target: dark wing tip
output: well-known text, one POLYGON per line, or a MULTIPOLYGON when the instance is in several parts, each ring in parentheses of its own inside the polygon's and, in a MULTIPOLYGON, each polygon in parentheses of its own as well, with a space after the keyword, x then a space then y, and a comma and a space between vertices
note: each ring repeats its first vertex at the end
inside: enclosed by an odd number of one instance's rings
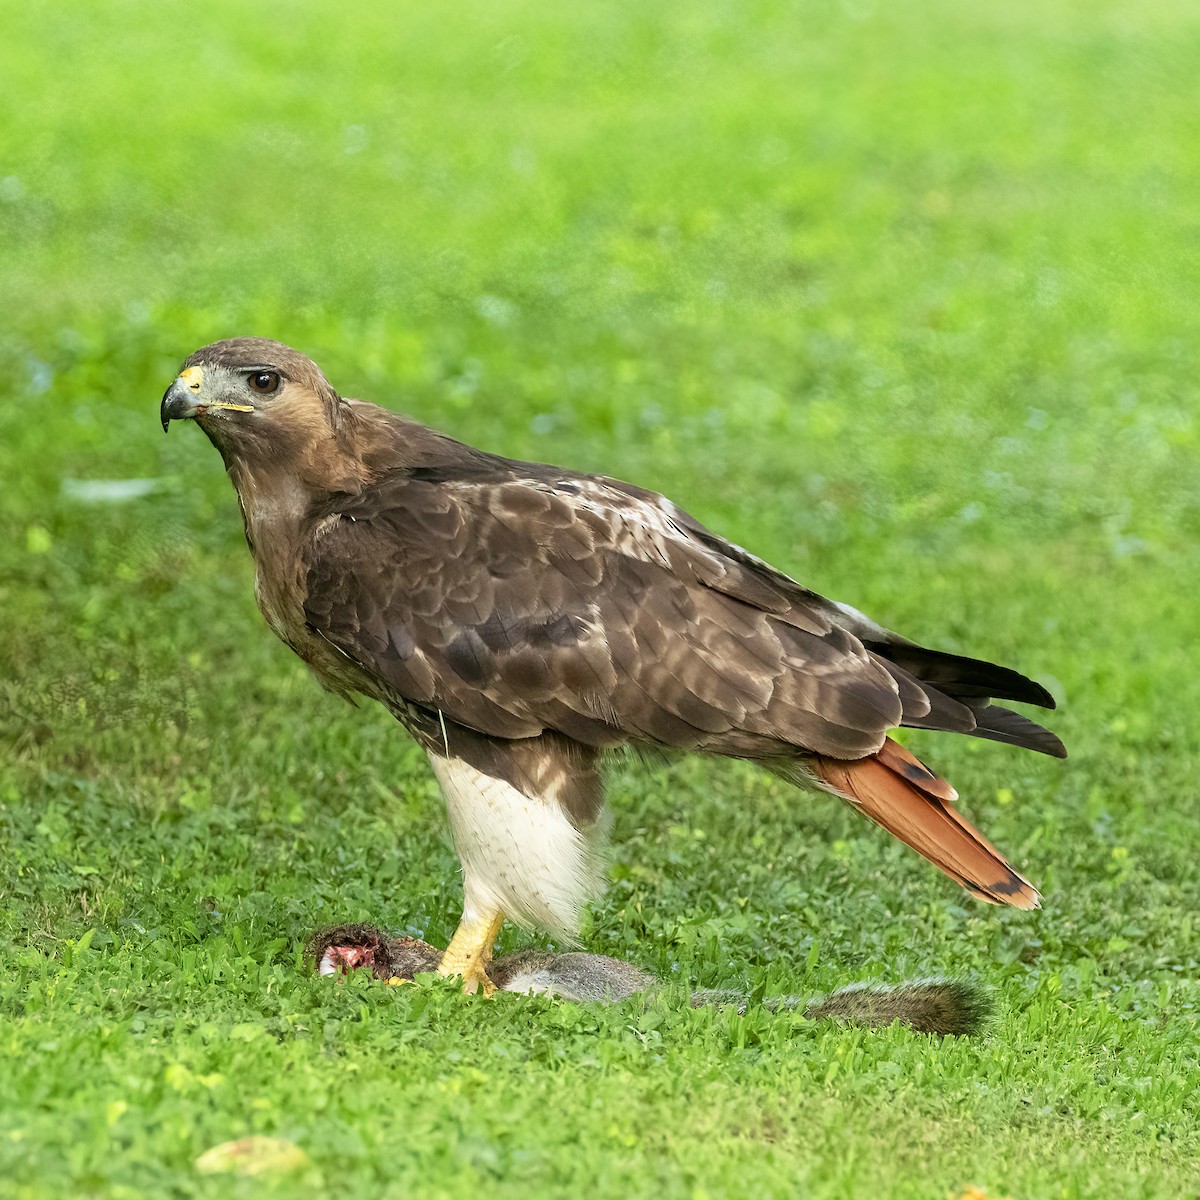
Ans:
POLYGON ((866 640, 863 644, 868 650, 902 667, 922 683, 931 684, 953 699, 981 699, 985 697, 1028 703, 1052 710, 1057 707, 1055 699, 1044 686, 1013 669, 979 659, 934 650, 900 641, 866 640))
POLYGON ((1067 758, 1067 751, 1063 743, 1055 734, 1020 714, 998 705, 987 705, 974 709, 976 720, 975 736, 1025 748, 1060 759, 1067 758))

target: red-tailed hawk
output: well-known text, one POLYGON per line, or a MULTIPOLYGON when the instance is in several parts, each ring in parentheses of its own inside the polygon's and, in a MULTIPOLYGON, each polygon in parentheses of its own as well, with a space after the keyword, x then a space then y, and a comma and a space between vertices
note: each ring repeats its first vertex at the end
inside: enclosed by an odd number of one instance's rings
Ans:
POLYGON ((486 988, 491 947, 505 917, 571 939, 582 908, 598 885, 603 755, 616 747, 667 748, 752 760, 798 784, 834 793, 901 839, 982 900, 1032 909, 1039 895, 953 806, 955 791, 886 734, 897 726, 955 731, 1065 757, 1059 738, 990 698, 1055 706, 1046 689, 1008 668, 916 646, 851 607, 825 599, 708 529, 661 495, 605 477, 506 459, 471 448, 379 406, 340 397, 312 360, 276 341, 239 337, 192 353, 162 399, 161 422, 194 418, 220 452, 236 489, 256 569, 256 599, 270 627, 338 694, 363 694, 385 705, 425 749, 444 792, 464 879, 464 915, 439 969, 486 988))

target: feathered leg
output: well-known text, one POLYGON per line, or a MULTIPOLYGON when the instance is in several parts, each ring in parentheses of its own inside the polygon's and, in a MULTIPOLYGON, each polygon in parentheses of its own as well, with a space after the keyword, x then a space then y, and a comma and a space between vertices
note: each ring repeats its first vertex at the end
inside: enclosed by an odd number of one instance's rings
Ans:
POLYGON ((506 917, 525 927, 546 930, 569 942, 576 940, 582 908, 598 888, 602 826, 599 820, 603 800, 595 753, 551 734, 509 743, 489 738, 448 725, 442 755, 430 749, 429 757, 446 799, 455 846, 463 868, 465 911, 439 970, 443 974, 462 974, 465 991, 492 990, 485 972, 496 937, 506 917))

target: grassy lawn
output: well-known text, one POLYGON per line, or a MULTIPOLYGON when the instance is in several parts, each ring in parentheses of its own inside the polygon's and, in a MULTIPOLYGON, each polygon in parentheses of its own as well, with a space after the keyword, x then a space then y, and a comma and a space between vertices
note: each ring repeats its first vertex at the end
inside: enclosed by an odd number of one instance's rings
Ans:
POLYGON ((1200 1194, 1197 647, 1200 324, 1200 9, 1186 0, 955 0, 490 6, 240 3, 60 5, 34 0, 0 7, 0 1141, 0 1197, 368 1196, 957 1197, 969 1186, 1021 1200, 1200 1194), (918 857, 840 807, 728 762, 614 768, 611 884, 584 933, 587 948, 628 957, 679 982, 652 1004, 599 1009, 511 997, 468 1001, 439 981, 408 989, 312 977, 300 947, 317 924, 365 919, 445 943, 459 914, 459 882, 440 798, 421 755, 382 711, 354 710, 322 692, 258 617, 236 503, 217 455, 193 427, 160 433, 157 400, 185 354, 206 341, 245 332, 280 338, 314 354, 343 393, 376 399, 494 451, 604 471, 656 488, 807 583, 926 643, 1019 666, 1053 688, 1067 764, 946 734, 906 740, 958 787, 966 808, 1046 894, 1040 913, 998 911, 971 902, 918 857), (685 984, 800 994, 933 972, 971 973, 994 988, 998 1019, 976 1042, 820 1026, 794 1015, 687 1009, 685 984), (253 1132, 290 1139, 309 1155, 307 1168, 251 1178, 202 1175, 193 1162, 209 1146, 253 1132), (114 497, 109 480, 149 481, 114 497))

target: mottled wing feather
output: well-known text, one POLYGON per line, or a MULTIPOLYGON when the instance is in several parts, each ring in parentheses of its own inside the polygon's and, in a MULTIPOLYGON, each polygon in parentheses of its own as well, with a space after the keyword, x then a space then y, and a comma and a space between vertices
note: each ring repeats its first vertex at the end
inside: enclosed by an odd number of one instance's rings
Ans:
POLYGON ((696 537, 666 500, 593 477, 512 477, 523 465, 496 460, 491 469, 474 459, 462 472, 398 473, 362 496, 334 507, 308 554, 305 610, 310 625, 362 667, 380 692, 438 710, 457 723, 500 738, 530 738, 550 728, 597 747, 632 740, 766 759, 807 749, 835 757, 854 758, 873 752, 902 717, 901 687, 920 710, 919 686, 891 671, 795 584, 791 594, 771 576, 696 537))
MULTIPOLYGON (((1054 710, 1055 699, 1043 686, 1012 669, 989 662, 929 649, 882 627, 851 606, 828 599, 804 587, 748 551, 717 536, 684 511, 670 505, 675 523, 688 535, 722 556, 750 570, 789 602, 811 609, 832 624, 852 633, 870 653, 884 663, 897 682, 903 707, 904 726, 959 732, 1005 742, 1065 759, 1067 751, 1057 736, 1023 716, 988 702, 993 698, 1013 700, 1054 710)), ((631 485, 613 482, 612 486, 649 503, 664 503, 659 497, 631 485)))

